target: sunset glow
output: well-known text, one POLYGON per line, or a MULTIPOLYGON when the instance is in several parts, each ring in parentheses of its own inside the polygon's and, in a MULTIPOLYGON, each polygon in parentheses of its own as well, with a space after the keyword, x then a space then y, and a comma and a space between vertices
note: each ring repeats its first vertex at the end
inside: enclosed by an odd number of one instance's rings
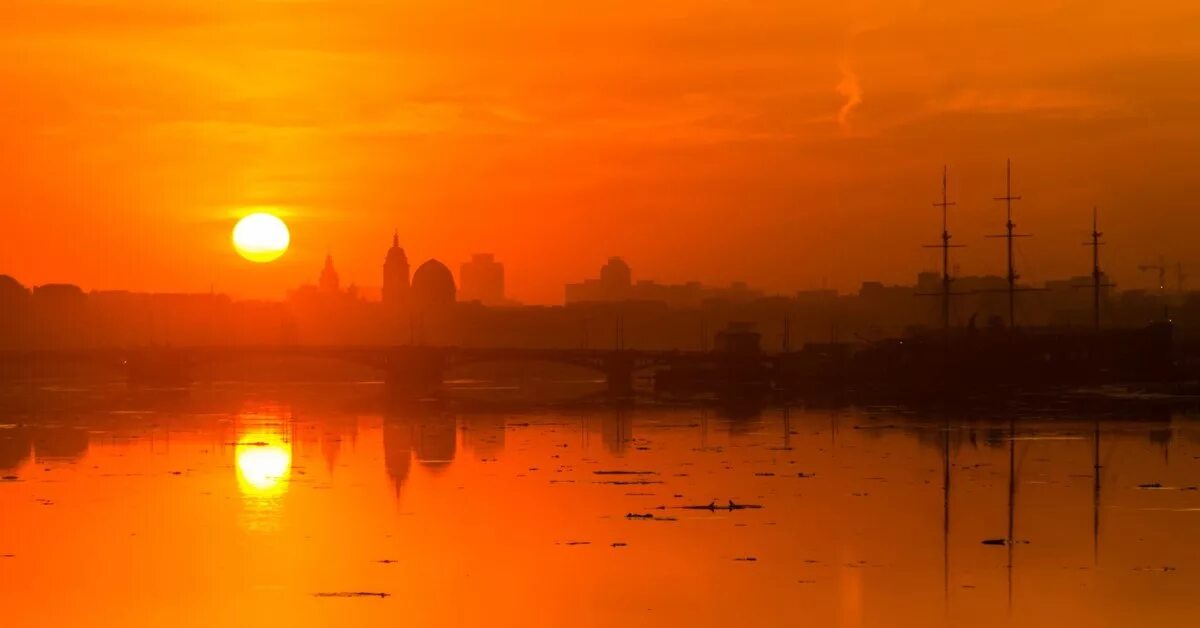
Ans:
POLYGON ((846 2, 645 0, 0 0, 0 589, 7 626, 379 628, 383 626, 533 628, 836 626, 846 628, 1176 626, 1200 615, 1200 544, 1193 536, 1200 496, 1200 0, 850 0, 846 2))
POLYGON ((1197 153, 1198 4, 1173 0, 1076 4, 1021 0, 1001 4, 868 0, 846 3, 627 2, 519 3, 191 0, 10 0, 0 4, 0 71, 8 96, 0 106, 0 186, 7 194, 0 216, 0 268, 30 285, 69 280, 87 289, 218 291, 273 299, 312 277, 332 249, 344 280, 378 289, 380 259, 395 228, 410 255, 455 265, 484 250, 509 263, 509 294, 523 303, 559 304, 564 283, 585 277, 612 255, 625 256, 640 278, 722 284, 741 279, 775 292, 826 287, 853 292, 863 279, 910 282, 917 269, 937 266, 936 253, 918 247, 938 225, 931 207, 942 165, 949 163, 963 273, 1003 273, 1003 261, 981 237, 1002 226, 1003 163, 1011 156, 1023 213, 1017 221, 1038 239, 1024 244, 1022 276, 1031 282, 1089 272, 1080 247, 1093 203, 1105 209, 1106 231, 1114 234, 1110 270, 1122 287, 1154 287, 1137 266, 1160 256, 1200 264, 1194 245, 1200 185, 1184 161, 1197 153), (286 219, 295 242, 270 283, 229 253, 221 208, 238 203, 290 203, 304 210, 286 219), (37 233, 77 233, 69 253, 40 244, 37 233), (150 267, 102 254, 109 249, 160 262, 150 267))

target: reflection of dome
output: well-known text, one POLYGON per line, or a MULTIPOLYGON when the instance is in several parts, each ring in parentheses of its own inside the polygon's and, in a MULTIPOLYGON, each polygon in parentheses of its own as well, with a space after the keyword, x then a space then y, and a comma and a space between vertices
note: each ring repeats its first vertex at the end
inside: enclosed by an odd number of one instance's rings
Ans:
POLYGON ((87 452, 89 445, 88 433, 83 430, 67 427, 42 428, 34 433, 33 439, 35 458, 36 462, 53 461, 75 461, 83 457, 87 452))
POLYGON ((430 306, 448 305, 455 302, 456 290, 454 279, 449 269, 443 264, 434 258, 422 264, 413 275, 410 294, 414 302, 419 305, 430 306))
POLYGON ((0 430, 0 472, 18 468, 31 456, 31 435, 28 429, 22 428, 0 430))
POLYGON ((454 460, 456 452, 456 431, 454 419, 449 418, 435 419, 423 422, 417 427, 416 458, 425 468, 438 469, 446 467, 454 460))

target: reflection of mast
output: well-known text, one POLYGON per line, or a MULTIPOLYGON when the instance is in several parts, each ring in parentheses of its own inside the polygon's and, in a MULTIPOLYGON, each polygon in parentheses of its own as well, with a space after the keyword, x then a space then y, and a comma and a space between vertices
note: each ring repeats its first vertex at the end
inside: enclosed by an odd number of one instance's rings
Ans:
POLYGON ((601 418, 602 439, 605 446, 612 454, 619 455, 623 454, 628 443, 632 438, 632 420, 622 409, 617 408, 612 416, 601 418))
POLYGON ((791 450, 790 439, 790 406, 785 404, 783 408, 783 412, 782 416, 783 422, 783 446, 784 450, 791 450))
POLYGON ((1008 505, 1008 528, 1007 539, 1008 561, 1007 567, 1008 573, 1008 603, 1010 614, 1012 609, 1013 581, 1013 554, 1015 541, 1014 536, 1016 479, 1015 468, 1015 418, 1010 416, 1009 443, 1010 441, 1009 456, 1008 505))
POLYGON ((949 415, 946 415, 943 428, 943 540, 944 600, 948 611, 949 601, 949 566, 950 494, 951 469, 950 460, 951 453, 950 448, 950 434, 949 415))
POLYGON ((839 412, 837 409, 833 409, 830 414, 831 440, 831 453, 836 453, 836 441, 838 429, 838 424, 839 412))
POLYGON ((1100 460, 1100 422, 1098 414, 1094 422, 1093 474, 1093 559, 1094 565, 1098 565, 1098 542, 1100 522, 1099 509, 1101 493, 1100 474, 1101 469, 1100 460))

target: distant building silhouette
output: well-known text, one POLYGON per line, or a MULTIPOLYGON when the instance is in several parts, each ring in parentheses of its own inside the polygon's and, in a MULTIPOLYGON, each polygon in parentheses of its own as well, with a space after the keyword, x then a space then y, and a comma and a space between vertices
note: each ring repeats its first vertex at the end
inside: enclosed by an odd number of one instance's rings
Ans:
POLYGON ((387 253, 383 270, 383 277, 382 300, 385 306, 392 308, 397 308, 403 306, 408 302, 410 287, 409 277, 410 269, 404 249, 399 246, 397 232, 393 237, 392 245, 387 253))
POLYGON ((423 310, 448 306, 455 303, 457 290, 454 279, 449 269, 437 259, 431 259, 422 264, 413 275, 411 290, 411 299, 414 306, 423 310))
POLYGON ((751 288, 743 282, 734 282, 724 288, 707 287, 698 282, 689 282, 682 284, 664 284, 649 280, 632 281, 632 272, 627 263, 620 257, 611 257, 601 269, 599 279, 588 279, 579 283, 570 283, 565 286, 565 300, 567 304, 627 302, 631 301, 660 303, 672 307, 699 307, 708 302, 721 301, 735 303, 750 301, 764 297, 762 292, 751 288))
POLYGON ((632 273, 630 267, 622 258, 613 256, 600 270, 600 283, 605 290, 614 295, 620 295, 628 292, 632 284, 632 273))
POLYGON ((82 289, 75 285, 69 284, 47 284, 36 287, 33 291, 33 297, 41 303, 46 305, 72 307, 81 305, 86 300, 86 296, 82 289))
POLYGON ((571 284, 566 284, 566 302, 605 302, 631 300, 632 273, 630 267, 622 258, 614 256, 609 258, 608 262, 600 268, 600 279, 588 279, 581 283, 571 284))
POLYGON ((28 327, 30 323, 29 309, 30 303, 30 291, 14 278, 7 275, 0 275, 0 348, 13 348, 23 346, 30 342, 28 327))
POLYGON ((340 284, 339 277, 333 265, 332 256, 327 254, 324 266, 321 272, 318 285, 322 292, 331 294, 340 292, 340 284))
POLYGON ((762 353, 761 342, 761 335, 755 329, 755 325, 751 322, 734 321, 729 323, 725 329, 717 332, 715 336, 714 348, 717 352, 733 354, 754 355, 762 353))
POLYGON ((86 343, 89 330, 85 319, 88 303, 87 295, 77 286, 69 284, 45 284, 37 287, 33 290, 31 304, 36 337, 45 346, 75 346, 86 343))
POLYGON ((477 301, 486 305, 499 305, 505 301, 504 292, 505 277, 503 264, 497 262, 492 254, 475 254, 470 261, 462 264, 460 270, 461 290, 458 298, 463 301, 477 301))

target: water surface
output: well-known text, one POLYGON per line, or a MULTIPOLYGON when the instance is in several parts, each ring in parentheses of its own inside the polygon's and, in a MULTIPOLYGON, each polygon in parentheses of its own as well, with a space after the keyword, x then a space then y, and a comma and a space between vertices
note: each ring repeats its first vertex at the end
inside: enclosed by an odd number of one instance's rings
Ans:
POLYGON ((78 386, 30 389, 0 419, 0 610, 7 625, 114 626, 664 626, 1178 625, 1199 612, 1200 465, 1194 418, 1152 408, 1117 417, 1061 413, 931 415, 898 410, 662 407, 500 410, 426 404, 388 409, 377 386, 206 386, 181 395, 138 395, 119 388, 78 386))

